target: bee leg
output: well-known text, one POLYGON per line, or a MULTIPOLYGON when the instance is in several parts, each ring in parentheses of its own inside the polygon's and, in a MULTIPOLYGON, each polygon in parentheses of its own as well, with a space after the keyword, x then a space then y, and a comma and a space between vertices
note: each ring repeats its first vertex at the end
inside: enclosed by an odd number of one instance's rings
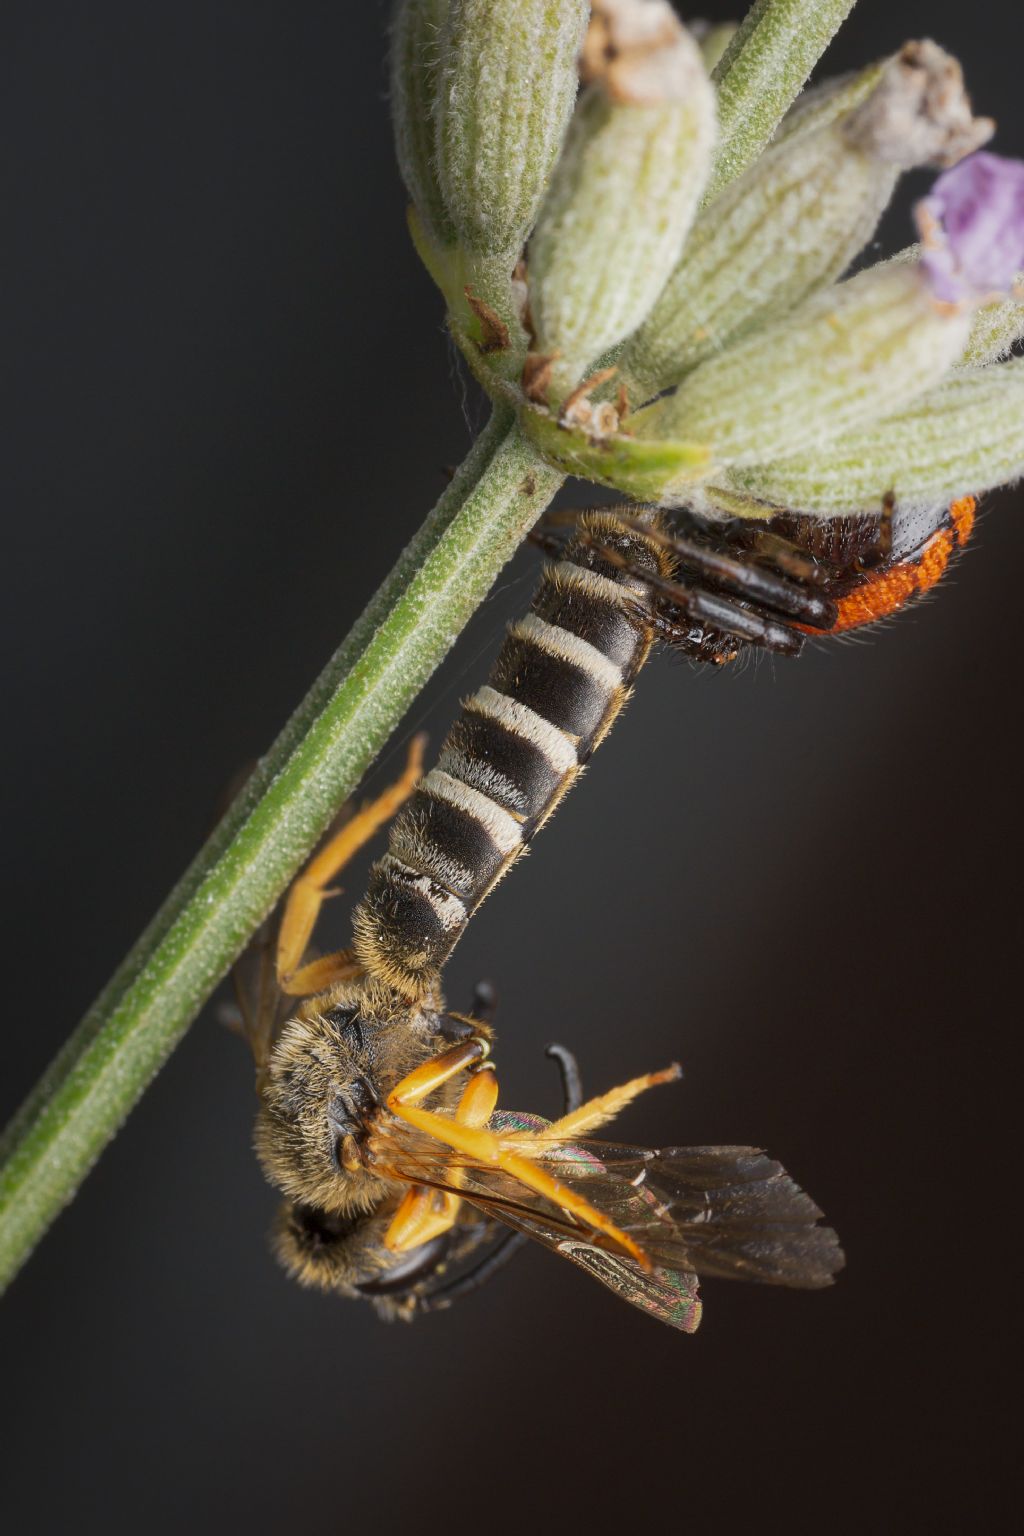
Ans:
POLYGON ((461 1040, 439 1055, 429 1059, 402 1078, 392 1089, 387 1098, 387 1108, 398 1114, 396 1106, 417 1104, 460 1072, 481 1066, 489 1055, 490 1045, 487 1039, 479 1034, 461 1040))
MULTIPOLYGON (((417 1102, 463 1067, 482 1057, 470 1054, 474 1045, 482 1047, 485 1042, 469 1042, 418 1068, 392 1090, 386 1101, 388 1110, 403 1121, 480 1164, 493 1166, 545 1197, 593 1231, 602 1234, 646 1269, 651 1265, 642 1249, 618 1226, 576 1192, 568 1189, 517 1148, 527 1139, 519 1132, 511 1146, 508 1138, 484 1128, 461 1123, 445 1115, 420 1108, 417 1102)), ((551 1134, 546 1128, 541 1147, 551 1134)))
POLYGON ((630 1103, 643 1092, 666 1083, 678 1080, 682 1074, 678 1064, 673 1064, 666 1069, 642 1075, 580 1105, 546 1128, 544 1134, 549 1137, 554 1136, 561 1140, 588 1134, 614 1118, 630 1103))
MULTIPOLYGON (((439 1285, 419 1300, 419 1310, 426 1312, 445 1310, 457 1300, 479 1288, 499 1272, 528 1241, 526 1233, 506 1229, 480 1261, 450 1281, 439 1285)), ((544 1054, 557 1063, 561 1075, 563 1092, 563 1113, 567 1114, 582 1103, 582 1085, 577 1061, 574 1054, 560 1044, 550 1044, 544 1054)))
POLYGON ((362 969, 353 956, 351 950, 346 949, 329 953, 304 965, 278 981, 279 988, 284 995, 292 997, 307 997, 327 989, 336 982, 354 979, 362 974, 362 969))
MULTIPOLYGON (((405 1252, 448 1230, 455 1222, 461 1202, 456 1195, 416 1184, 404 1197, 384 1236, 384 1246, 391 1251, 405 1252)), ((490 1118, 497 1100, 497 1085, 493 1071, 483 1070, 475 1073, 466 1085, 455 1113, 456 1123, 470 1127, 483 1127, 490 1118)), ((460 1171, 454 1168, 451 1172, 452 1183, 458 1186, 460 1171)))
POLYGON ((461 1203, 457 1196, 423 1186, 414 1186, 403 1198, 385 1234, 384 1245, 387 1250, 397 1253, 405 1253, 448 1231, 454 1223, 461 1203))
POLYGON ((276 966, 279 988, 288 995, 307 995, 339 979, 347 979, 358 972, 351 969, 351 958, 344 952, 326 957, 310 966, 300 968, 324 900, 335 893, 328 888, 337 874, 386 822, 392 818, 415 789, 421 774, 426 737, 419 733, 410 743, 406 766, 400 778, 371 802, 365 805, 319 851, 293 883, 287 897, 278 935, 276 966), (329 980, 325 982, 314 967, 322 966, 329 980))

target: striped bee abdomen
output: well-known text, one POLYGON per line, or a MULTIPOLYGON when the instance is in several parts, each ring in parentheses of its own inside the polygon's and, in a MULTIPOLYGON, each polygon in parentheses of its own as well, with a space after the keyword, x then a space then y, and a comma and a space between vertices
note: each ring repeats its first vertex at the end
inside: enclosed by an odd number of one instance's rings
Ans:
POLYGON ((387 854, 372 868, 367 895, 354 914, 355 954, 367 971, 412 998, 428 989, 477 908, 561 800, 624 706, 632 681, 649 654, 654 633, 644 616, 644 585, 636 571, 669 574, 670 559, 658 544, 609 513, 594 513, 581 522, 581 532, 558 563, 546 567, 529 613, 510 628, 486 685, 471 697, 444 742, 437 766, 425 777, 392 829, 387 854))

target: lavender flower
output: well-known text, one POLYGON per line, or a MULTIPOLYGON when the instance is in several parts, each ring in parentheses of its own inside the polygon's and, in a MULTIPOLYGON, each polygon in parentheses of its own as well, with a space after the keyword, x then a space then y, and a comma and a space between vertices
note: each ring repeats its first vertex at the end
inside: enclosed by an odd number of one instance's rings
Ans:
POLYGON ((935 298, 955 304, 1008 293, 1024 263, 1024 163, 982 151, 970 156, 938 177, 929 196, 917 205, 916 215, 924 246, 921 262, 935 298))

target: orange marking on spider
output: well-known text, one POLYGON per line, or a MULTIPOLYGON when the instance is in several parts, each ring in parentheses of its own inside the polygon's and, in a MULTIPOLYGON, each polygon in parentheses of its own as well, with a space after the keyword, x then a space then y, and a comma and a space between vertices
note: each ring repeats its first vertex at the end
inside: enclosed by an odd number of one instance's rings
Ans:
POLYGON ((967 496, 952 503, 949 510, 949 516, 956 534, 958 546, 962 547, 971 535, 976 521, 977 503, 976 498, 972 496, 967 496))
MULTIPOLYGON (((836 620, 829 629, 818 633, 839 634, 893 615, 911 599, 929 592, 943 576, 956 549, 963 547, 973 530, 976 516, 976 499, 968 496, 951 504, 948 514, 951 527, 940 528, 927 540, 913 559, 897 564, 864 581, 860 586, 838 600, 836 620)), ((816 633, 807 625, 798 625, 805 633, 816 633)))

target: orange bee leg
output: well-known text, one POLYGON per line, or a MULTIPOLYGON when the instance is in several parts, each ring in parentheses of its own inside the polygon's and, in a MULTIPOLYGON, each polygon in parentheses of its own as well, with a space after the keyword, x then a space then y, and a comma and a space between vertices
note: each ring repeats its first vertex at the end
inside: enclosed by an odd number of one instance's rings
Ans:
POLYGON ((455 1045, 438 1056, 430 1059, 409 1073, 397 1083, 388 1095, 387 1108, 398 1115, 402 1106, 416 1104, 460 1072, 482 1064, 489 1054, 490 1046, 485 1038, 474 1036, 455 1045))
POLYGON ((473 1073, 464 1090, 455 1114, 456 1121, 460 1124, 475 1128, 485 1128, 496 1106, 498 1097, 498 1086, 495 1072, 488 1067, 473 1073))
MULTIPOLYGON (((384 1244, 390 1251, 405 1252, 448 1230, 456 1219, 461 1202, 456 1195, 418 1185, 410 1189, 403 1199, 385 1235, 384 1244)), ((475 1073, 466 1085, 455 1113, 457 1123, 474 1127, 486 1125, 496 1104, 498 1091, 493 1071, 486 1070, 475 1073)), ((461 1171, 452 1169, 452 1183, 458 1184, 461 1171)))
POLYGON ((404 1253, 449 1230, 454 1223, 461 1201, 454 1195, 415 1185, 403 1198, 385 1234, 384 1245, 391 1252, 404 1253))
POLYGON ((541 1139, 554 1138, 563 1141, 587 1134, 615 1118, 630 1103, 641 1094, 654 1087, 678 1080, 682 1074, 680 1066, 675 1062, 666 1069, 642 1075, 587 1101, 576 1109, 535 1134, 541 1139))
POLYGON ((308 997, 327 989, 337 982, 354 979, 361 974, 361 968, 353 957, 351 950, 343 949, 320 957, 300 967, 289 975, 279 978, 279 988, 284 995, 292 997, 308 997))
MULTIPOLYGON (((494 1166, 551 1201, 591 1230, 605 1235, 647 1270, 651 1264, 641 1248, 618 1226, 576 1192, 570 1190, 516 1148, 521 1137, 509 1144, 509 1140, 479 1125, 463 1123, 448 1116, 418 1107, 418 1101, 461 1069, 481 1060, 487 1043, 473 1039, 414 1070, 393 1089, 386 1101, 388 1110, 398 1118, 478 1163, 494 1166)), ((496 1084, 489 1111, 493 1110, 497 1095, 496 1084)))
POLYGON ((359 973, 345 950, 300 968, 323 902, 337 892, 330 889, 330 882, 383 825, 394 816, 415 789, 421 775, 426 738, 421 734, 411 740, 405 769, 398 780, 362 808, 318 852, 295 881, 288 893, 278 935, 276 969, 280 991, 293 996, 310 995, 337 980, 348 979, 359 973))

